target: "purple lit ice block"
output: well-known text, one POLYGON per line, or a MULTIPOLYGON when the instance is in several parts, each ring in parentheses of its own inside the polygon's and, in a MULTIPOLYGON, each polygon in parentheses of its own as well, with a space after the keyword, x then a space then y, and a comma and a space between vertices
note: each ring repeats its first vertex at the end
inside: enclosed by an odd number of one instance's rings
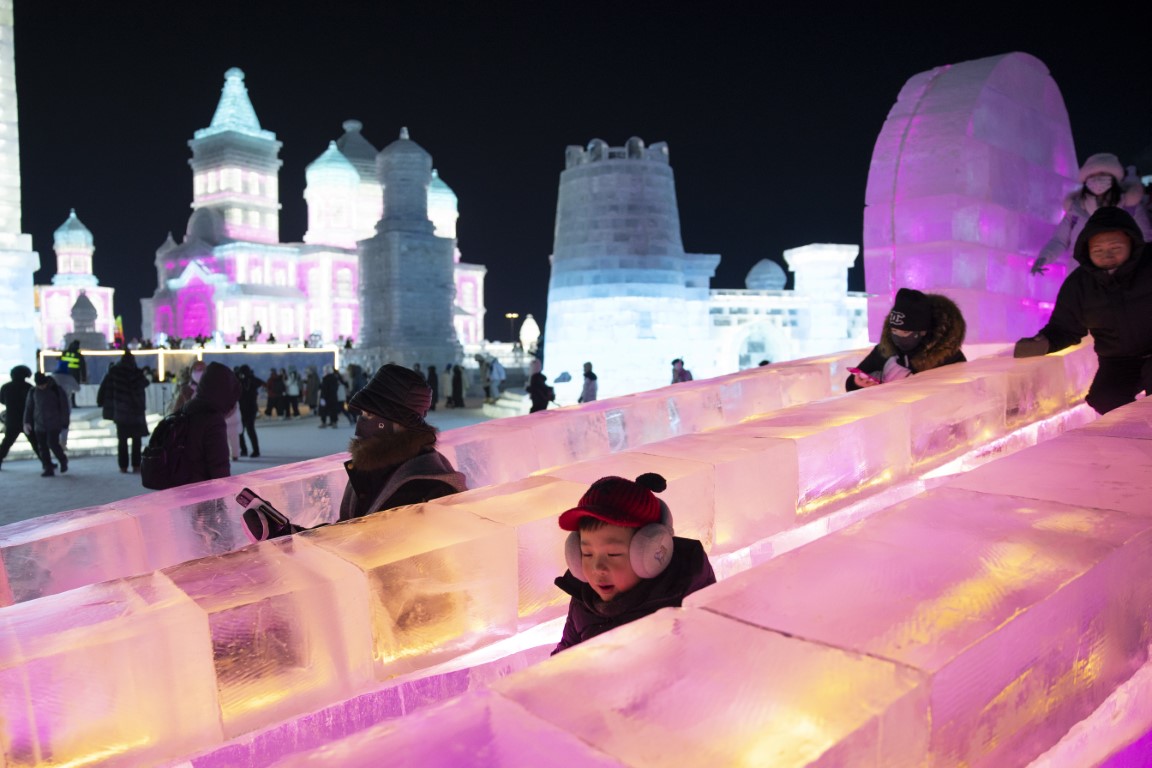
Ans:
POLYGON ((884 660, 921 673, 930 683, 931 765, 1024 765, 1053 743, 1144 663, 1152 633, 1152 582, 1138 577, 1152 557, 1152 518, 1065 504, 946 488, 931 491, 686 598, 685 604, 792 637, 884 660))
POLYGON ((515 528, 478 517, 462 509, 431 503, 387 510, 337 525, 319 528, 297 536, 353 565, 368 588, 367 606, 372 646, 366 658, 373 664, 375 677, 382 680, 444 660, 516 633, 518 600, 517 539, 515 528))
POLYGON ((92 585, 0 610, 0 766, 96 765, 132 768, 178 757, 222 740, 208 622, 202 611, 164 575, 155 573, 129 580, 92 585))
POLYGON ((354 566, 298 536, 264 543, 224 555, 192 561, 165 570, 166 575, 198 605, 207 618, 219 697, 219 715, 228 738, 354 695, 373 680, 368 584, 354 566))
MULTIPOLYGON (((562 652, 545 663, 492 685, 494 691, 538 718, 560 728, 627 765, 664 766, 798 765, 813 766, 865 765, 888 768, 920 765, 929 732, 927 697, 923 677, 910 667, 766 630, 702 610, 667 609, 562 652)), ((441 751, 452 742, 440 736, 441 751)), ((563 741, 548 741, 558 750, 563 741)), ((422 727, 432 740, 432 727, 422 727)))
POLYGON ((290 757, 274 764, 276 768, 306 768, 310 766, 339 766, 343 768, 374 768, 386 764, 417 766, 425 768, 457 768, 461 766, 513 768, 606 768, 626 765, 588 745, 575 736, 528 713, 516 704, 488 691, 479 691, 475 694, 450 701, 434 709, 381 725, 307 753, 290 757))
POLYGON ((535 623, 550 614, 560 614, 570 597, 555 586, 554 579, 565 572, 564 544, 567 533, 559 528, 558 519, 561 512, 574 506, 587 488, 586 484, 565 481, 541 476, 493 487, 469 491, 435 500, 430 504, 458 509, 514 529, 516 534, 516 552, 518 579, 518 616, 522 619, 531 616, 535 623))
POLYGON ((1115 410, 1101 417, 1096 421, 1077 432, 1078 435, 1099 435, 1123 438, 1152 440, 1152 398, 1146 397, 1131 404, 1115 410))
POLYGON ((875 143, 865 196, 864 259, 871 335, 876 338, 896 290, 906 286, 946 294, 960 305, 968 323, 968 341, 1008 341, 1034 333, 1045 322, 1063 275, 1059 268, 1033 277, 1028 268, 1060 220, 1062 199, 1078 169, 1068 118, 1060 92, 1043 63, 1026 53, 1011 53, 939 67, 913 76, 905 83, 875 143))
MULTIPOLYGON (((244 484, 270 503, 294 523, 307 528, 339 520, 339 509, 348 477, 343 465, 348 455, 343 453, 302 462, 277 466, 235 477, 236 481, 244 484)), ((233 517, 240 515, 240 507, 233 501, 233 517)))

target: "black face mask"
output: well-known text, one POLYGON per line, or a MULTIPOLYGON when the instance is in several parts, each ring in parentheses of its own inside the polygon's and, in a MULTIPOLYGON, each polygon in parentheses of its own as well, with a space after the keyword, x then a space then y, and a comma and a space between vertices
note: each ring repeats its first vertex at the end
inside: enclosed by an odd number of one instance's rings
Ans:
POLYGON ((891 338, 894 345, 902 352, 906 353, 910 352, 918 347, 924 338, 920 335, 912 335, 914 336, 902 337, 892 336, 891 338))
POLYGON ((392 432, 391 423, 381 417, 365 413, 361 413, 356 422, 355 431, 355 435, 356 439, 367 439, 383 433, 388 433, 392 432))

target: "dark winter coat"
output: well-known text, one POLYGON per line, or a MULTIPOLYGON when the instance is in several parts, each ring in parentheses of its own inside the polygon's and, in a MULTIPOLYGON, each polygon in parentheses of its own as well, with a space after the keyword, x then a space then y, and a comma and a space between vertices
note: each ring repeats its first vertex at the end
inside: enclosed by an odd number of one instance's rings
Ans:
MULTIPOLYGON (((958 306, 951 300, 939 294, 926 294, 932 309, 932 326, 917 348, 910 353, 902 353, 891 340, 890 321, 886 318, 879 342, 857 367, 878 379, 889 358, 897 357, 897 362, 915 374, 947 365, 967 361, 961 349, 966 333, 966 323, 958 306)), ((846 391, 854 391, 861 388, 855 383, 853 374, 846 379, 846 391)))
POLYGON ((146 418, 146 405, 145 390, 149 384, 148 380, 136 365, 135 360, 130 357, 123 357, 120 362, 110 367, 99 388, 97 396, 97 405, 102 407, 104 418, 114 421, 121 430, 127 430, 126 437, 143 437, 149 434, 146 418))
POLYGON ((239 410, 242 416, 254 417, 258 410, 258 393, 260 388, 265 387, 265 382, 256 377, 250 370, 242 371, 239 379, 240 383, 239 410))
POLYGON ((446 457, 430 447, 412 458, 391 467, 358 472, 349 461, 344 464, 349 478, 340 506, 340 521, 347 520, 383 510, 427 501, 460 492, 467 489, 464 475, 456 471, 446 457))
POLYGON ((606 603, 600 599, 590 585, 578 579, 569 571, 555 580, 555 585, 571 596, 568 614, 561 640, 554 650, 553 654, 615 628, 651 614, 664 607, 680 607, 685 596, 717 582, 715 575, 702 545, 698 540, 674 537, 672 559, 665 571, 653 579, 641 579, 637 585, 606 603))
POLYGON ((34 386, 27 395, 24 414, 24 423, 31 426, 35 431, 50 433, 59 432, 69 426, 71 409, 68 394, 56 384, 54 379, 48 377, 46 387, 42 389, 34 386))
POLYGON ((0 386, 0 403, 5 409, 4 423, 6 432, 18 433, 23 431, 25 406, 29 393, 34 387, 25 379, 14 379, 0 386))
POLYGON ((546 376, 540 372, 536 372, 531 375, 526 391, 530 398, 531 402, 530 412, 536 412, 544 410, 548 407, 548 404, 554 397, 553 389, 547 383, 546 376))
POLYGON ((1088 222, 1075 243, 1074 257, 1081 267, 1069 273, 1061 287, 1048 323, 1039 333, 1048 339, 1050 353, 1078 343, 1088 332, 1092 335, 1099 358, 1138 358, 1152 355, 1152 246, 1145 244, 1140 229, 1132 218, 1118 209, 1109 209, 1111 222, 1101 222, 1098 216, 1088 222), (1115 231, 1119 225, 1132 241, 1132 251, 1129 259, 1111 274, 1093 265, 1088 253, 1088 239, 1102 231, 1115 231))
POLYGON ((342 385, 347 389, 347 384, 341 376, 335 372, 329 372, 322 378, 320 386, 320 396, 324 400, 327 407, 335 407, 340 401, 339 394, 339 390, 342 385))
POLYGON ((202 375, 195 397, 184 408, 184 412, 189 418, 188 423, 187 446, 184 454, 187 470, 184 474, 187 483, 230 476, 230 449, 227 436, 226 415, 237 404, 240 393, 240 382, 228 366, 212 361, 202 375))

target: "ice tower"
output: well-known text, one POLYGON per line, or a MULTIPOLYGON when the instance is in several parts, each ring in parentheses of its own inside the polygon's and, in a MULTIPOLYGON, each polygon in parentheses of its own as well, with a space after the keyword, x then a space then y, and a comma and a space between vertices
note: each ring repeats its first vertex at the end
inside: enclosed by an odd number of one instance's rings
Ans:
POLYGON ((1003 342, 1034 333, 1047 320, 1055 294, 1065 275, 1064 267, 1050 269, 1046 276, 1031 276, 1028 267, 1060 218, 1062 198, 1078 169, 1066 108, 1057 86, 1040 60, 1020 52, 939 67, 913 76, 904 86, 876 141, 867 185, 864 224, 864 262, 871 334, 875 339, 897 288, 908 287, 944 293, 960 304, 968 324, 968 342, 1003 342))
POLYGON ((383 213, 373 237, 360 242, 360 289, 362 320, 360 346, 364 351, 365 362, 372 366, 392 361, 407 365, 459 359, 462 351, 453 327, 455 239, 437 236, 428 214, 429 188, 432 177, 432 156, 408 136, 407 128, 401 130, 400 138, 381 150, 376 161, 384 198, 383 213))
POLYGON ((22 233, 18 118, 14 55, 14 25, 12 0, 0 0, 0 135, 4 136, 0 144, 0 327, 5 330, 0 336, 0 370, 5 373, 17 364, 33 365, 37 347, 33 275, 40 267, 39 255, 32 249, 31 235, 22 233))
POLYGON ((566 370, 577 378, 583 362, 591 361, 600 377, 600 398, 668 385, 672 359, 683 358, 697 376, 712 374, 713 356, 710 340, 709 283, 721 256, 683 252, 674 180, 667 144, 661 141, 647 148, 641 139, 633 137, 622 147, 612 147, 595 138, 586 149, 571 145, 566 152, 566 167, 560 179, 545 336, 545 369, 550 376, 566 370))
POLYGON ((53 277, 51 285, 36 286, 40 311, 40 341, 43 348, 65 348, 64 339, 67 334, 81 331, 72 320, 72 310, 82 294, 96 312, 92 332, 102 336, 103 342, 94 346, 86 339, 82 339, 86 348, 102 349, 115 338, 115 320, 113 306, 114 288, 102 287, 93 272, 94 239, 92 233, 79 219, 73 209, 64 223, 55 230, 53 248, 56 254, 57 272, 53 277))

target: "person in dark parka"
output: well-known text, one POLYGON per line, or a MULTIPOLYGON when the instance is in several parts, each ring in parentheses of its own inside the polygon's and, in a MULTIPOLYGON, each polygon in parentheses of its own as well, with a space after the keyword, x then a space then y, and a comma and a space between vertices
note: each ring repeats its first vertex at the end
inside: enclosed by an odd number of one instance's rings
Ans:
POLYGON ((960 309, 953 301, 942 295, 924 293, 915 289, 902 288, 897 291, 894 303, 881 332, 880 341, 857 367, 870 377, 853 374, 846 379, 846 390, 850 391, 906 378, 911 375, 943 366, 967 361, 961 349, 966 333, 966 324, 960 309))
POLYGON ((250 456, 245 436, 246 434, 252 445, 252 458, 260 457, 259 443, 255 425, 255 421, 259 411, 258 402, 259 389, 265 386, 265 382, 257 377, 248 365, 244 364, 238 367, 236 372, 241 386, 238 406, 241 419, 241 431, 239 436, 240 450, 240 455, 244 457, 250 456))
POLYGON ((32 375, 31 369, 23 365, 17 365, 10 370, 11 381, 0 387, 0 405, 4 406, 4 437, 0 445, 0 463, 6 458, 13 444, 23 434, 30 443, 35 454, 39 457, 39 447, 36 441, 34 432, 24 432, 24 412, 28 394, 34 386, 27 381, 32 375))
POLYGON ((119 362, 110 367, 99 388, 97 395, 97 405, 103 407, 103 417, 116 423, 118 446, 117 460, 121 472, 138 471, 141 463, 141 440, 149 434, 146 417, 146 405, 145 390, 150 383, 137 366, 135 358, 131 351, 125 351, 119 362), (129 458, 129 443, 131 447, 129 458))
POLYGON ((1152 246, 1144 242, 1142 233, 1134 218, 1120 207, 1101 207, 1092 214, 1076 241, 1073 256, 1080 266, 1068 274, 1060 289, 1048 323, 1035 336, 1019 340, 1013 353, 1016 358, 1042 355, 1058 351, 1081 341, 1086 334, 1091 333, 1098 359, 1098 369, 1086 397, 1087 404, 1101 414, 1132 402, 1139 391, 1152 392, 1152 246))
POLYGON ((57 383, 54 378, 38 372, 34 376, 35 385, 29 392, 25 403, 24 420, 26 431, 35 431, 37 444, 40 448, 40 457, 43 469, 41 477, 50 477, 54 475, 56 466, 51 460, 52 454, 58 459, 61 472, 65 474, 68 470, 68 460, 60 441, 60 433, 69 426, 71 409, 68 395, 57 383))
POLYGON ((595 481, 576 506, 564 512, 559 519, 560 528, 571 532, 564 548, 569 570, 554 583, 572 598, 561 639, 552 654, 667 607, 680 607, 684 597, 717 581, 700 541, 673 536, 671 512, 653 493, 665 490, 666 482, 661 475, 646 473, 633 481, 611 476, 595 481))
POLYGON ((189 417, 183 484, 230 476, 230 452, 227 433, 226 416, 237 403, 240 395, 240 383, 237 377, 227 366, 213 361, 205 369, 194 397, 184 408, 184 413, 189 417))

